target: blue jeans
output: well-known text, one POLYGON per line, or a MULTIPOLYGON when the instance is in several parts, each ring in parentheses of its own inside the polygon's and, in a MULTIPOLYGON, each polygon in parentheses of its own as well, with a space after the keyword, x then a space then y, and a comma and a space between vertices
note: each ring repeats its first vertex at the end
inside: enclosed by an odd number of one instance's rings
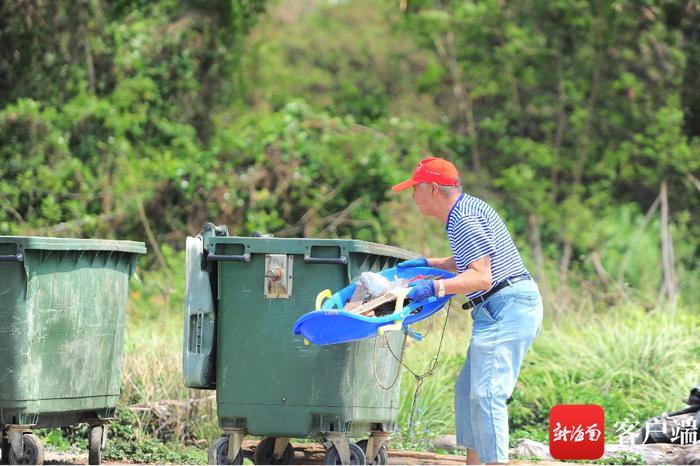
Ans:
POLYGON ((522 362, 530 346, 541 330, 543 315, 543 303, 536 283, 532 280, 524 280, 502 289, 472 309, 473 331, 465 362, 455 384, 455 414, 457 443, 467 448, 477 450, 481 463, 508 462, 509 435, 508 416, 506 402, 513 392, 522 362))

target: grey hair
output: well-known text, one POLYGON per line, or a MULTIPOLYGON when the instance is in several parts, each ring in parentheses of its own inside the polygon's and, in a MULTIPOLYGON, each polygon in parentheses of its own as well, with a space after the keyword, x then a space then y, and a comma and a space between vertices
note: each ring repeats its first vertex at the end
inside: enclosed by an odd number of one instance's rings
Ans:
MULTIPOLYGON (((447 196, 457 193, 460 194, 462 193, 462 188, 461 183, 456 186, 451 186, 441 185, 440 184, 439 189, 442 195, 447 196)), ((458 182, 459 184, 459 180, 457 180, 458 182)))
MULTIPOLYGON (((456 193, 461 195, 462 191, 462 187, 459 179, 458 178, 454 180, 458 183, 456 186, 442 185, 438 185, 438 189, 443 196, 448 196, 456 193)), ((427 182, 420 182, 415 186, 425 186, 426 188, 431 184, 427 182)))

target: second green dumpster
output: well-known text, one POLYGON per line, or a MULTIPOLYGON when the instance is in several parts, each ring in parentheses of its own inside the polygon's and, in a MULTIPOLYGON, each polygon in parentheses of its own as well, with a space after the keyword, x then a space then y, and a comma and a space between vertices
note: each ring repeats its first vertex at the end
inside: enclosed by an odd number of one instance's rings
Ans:
POLYGON ((264 436, 255 451, 255 463, 284 464, 293 460, 290 438, 322 438, 327 444, 327 461, 331 464, 386 464, 386 448, 399 410, 399 382, 394 383, 401 365, 391 353, 400 354, 404 338, 400 332, 390 332, 387 337, 329 346, 306 346, 302 338, 292 334, 295 320, 313 308, 318 292, 325 289, 340 289, 359 277, 362 271, 379 271, 416 255, 403 249, 355 240, 259 238, 216 236, 211 225, 196 239, 192 238, 188 250, 188 296, 186 300, 184 366, 186 385, 193 388, 216 388, 218 416, 224 436, 210 447, 210 463, 242 463, 241 441, 244 435, 264 436), (355 444, 347 440, 368 435, 369 439, 355 444))
POLYGON ((134 270, 138 255, 146 252, 143 242, 0 236, 0 371, 0 423, 3 462, 13 464, 41 464, 43 460, 43 445, 31 432, 34 428, 70 426, 82 422, 91 424, 89 439, 89 464, 99 464, 106 434, 106 425, 113 416, 119 394, 125 316, 129 279, 134 270))

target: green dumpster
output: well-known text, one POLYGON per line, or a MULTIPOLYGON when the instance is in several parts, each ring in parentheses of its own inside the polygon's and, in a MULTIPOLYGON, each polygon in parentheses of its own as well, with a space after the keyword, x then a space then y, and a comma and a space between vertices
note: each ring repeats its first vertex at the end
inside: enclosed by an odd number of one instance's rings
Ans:
POLYGON ((404 340, 403 332, 391 332, 380 338, 329 346, 306 345, 303 338, 293 334, 293 324, 302 315, 313 310, 319 292, 326 289, 337 290, 356 280, 362 271, 379 271, 416 255, 406 250, 357 240, 265 238, 218 236, 210 224, 199 236, 188 240, 188 270, 185 317, 184 366, 185 385, 192 388, 216 388, 219 421, 223 434, 210 448, 210 463, 242 462, 241 442, 244 435, 265 436, 254 452, 256 464, 287 464, 294 458, 289 438, 321 438, 327 446, 327 460, 332 464, 365 462, 365 452, 368 463, 386 464, 386 447, 397 418, 399 405, 398 359, 404 340), (348 438, 364 437, 369 433, 369 439, 350 445, 348 438))
POLYGON ((2 462, 13 464, 42 464, 43 448, 40 441, 30 432, 35 428, 68 426, 84 422, 90 424, 89 445, 89 464, 99 464, 106 435, 106 424, 113 416, 119 394, 125 315, 130 277, 134 270, 138 254, 145 254, 144 243, 126 241, 0 236, 0 429, 2 433, 2 462))

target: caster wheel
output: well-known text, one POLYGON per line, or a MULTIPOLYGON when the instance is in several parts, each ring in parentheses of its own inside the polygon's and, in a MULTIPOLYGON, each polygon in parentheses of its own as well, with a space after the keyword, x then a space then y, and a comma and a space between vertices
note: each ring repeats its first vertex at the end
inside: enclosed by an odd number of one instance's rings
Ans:
POLYGON ((275 437, 266 437, 259 442, 255 450, 254 461, 255 465, 288 465, 292 463, 294 459, 294 450, 291 444, 288 444, 280 458, 275 458, 274 455, 275 437))
MULTIPOLYGON (((349 443, 350 457, 350 465, 362 465, 366 464, 364 452, 361 447, 355 444, 349 443)), ((340 456, 334 445, 327 450, 325 460, 325 465, 340 465, 341 461, 340 456)))
POLYGON ((23 454, 21 458, 17 458, 11 447, 9 450, 9 464, 36 465, 42 465, 44 460, 44 448, 42 442, 33 434, 23 434, 23 454))
MULTIPOLYGON (((368 464, 377 465, 388 465, 388 453, 386 447, 382 446, 378 452, 373 462, 368 464)), ((356 443, 366 454, 367 443, 368 445, 368 440, 363 440, 356 443)))
POLYGON ((243 465, 243 451, 241 449, 236 457, 229 463, 227 455, 229 443, 229 437, 221 437, 213 442, 208 451, 208 463, 211 465, 243 465))
POLYGON ((8 439, 6 438, 0 432, 0 464, 9 464, 9 453, 10 445, 8 439))
POLYGON ((106 436, 106 426, 91 426, 89 433, 89 450, 88 465, 101 465, 103 445, 103 440, 106 436))

